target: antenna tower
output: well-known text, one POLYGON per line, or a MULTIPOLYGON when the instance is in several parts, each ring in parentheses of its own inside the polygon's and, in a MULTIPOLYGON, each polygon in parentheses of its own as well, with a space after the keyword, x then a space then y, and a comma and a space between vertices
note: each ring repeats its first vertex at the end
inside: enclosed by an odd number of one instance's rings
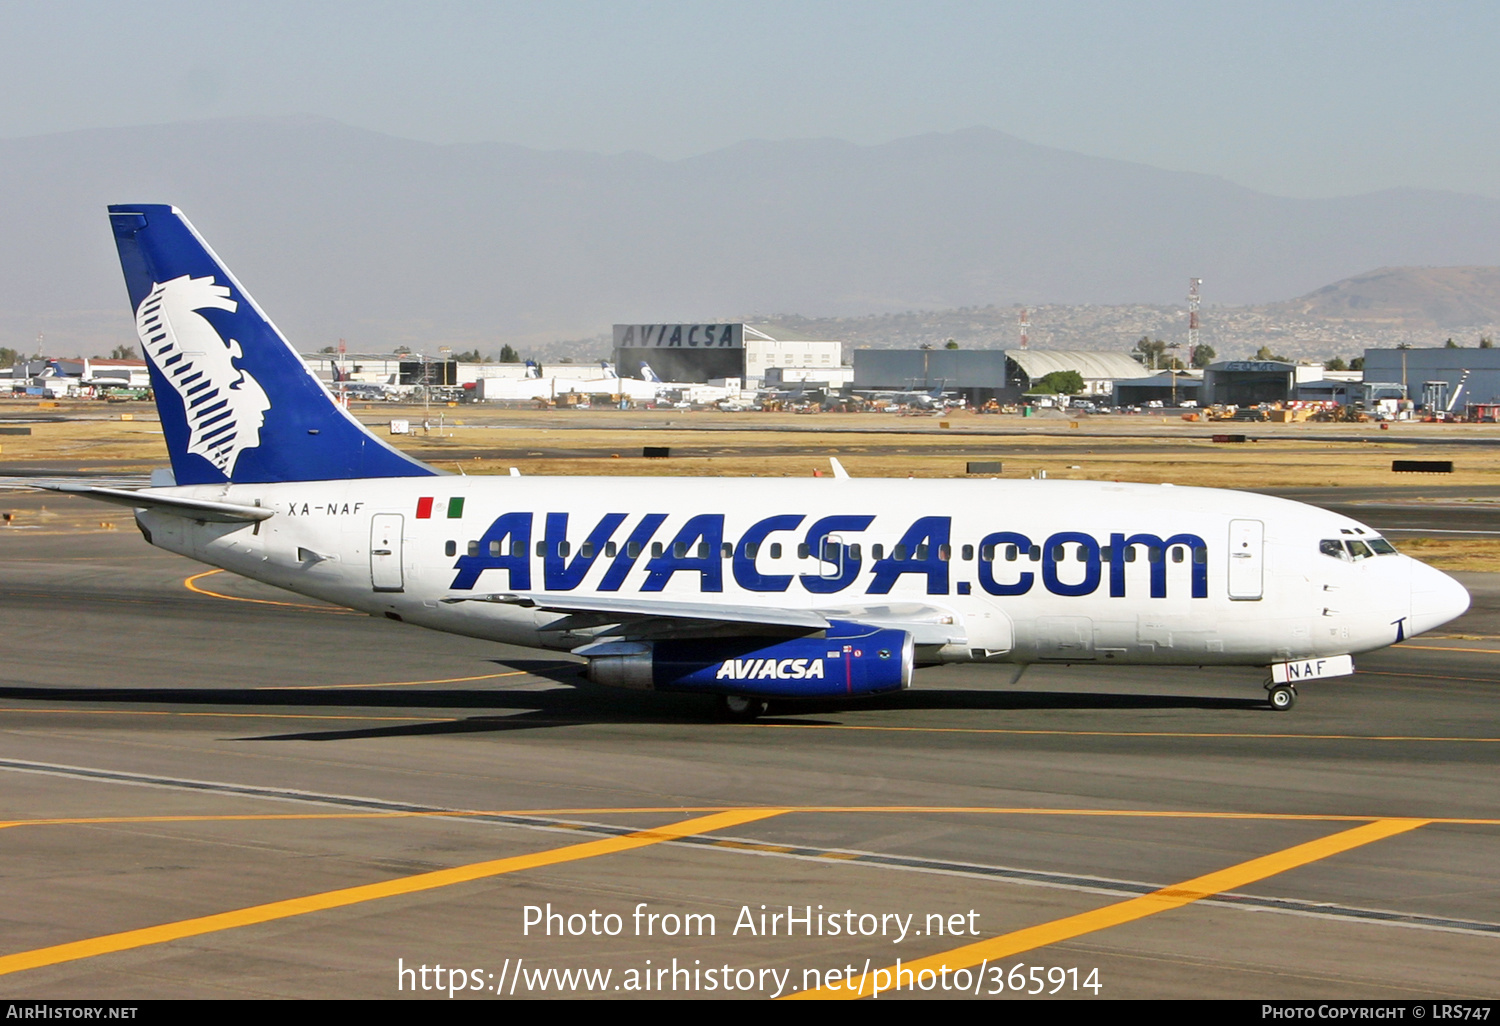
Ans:
POLYGON ((1188 348, 1189 364, 1193 361, 1194 354, 1199 344, 1199 314, 1201 278, 1189 278, 1190 283, 1188 297, 1188 348))
POLYGON ((1027 350, 1029 342, 1029 314, 1027 309, 1022 308, 1019 317, 1020 341, 1020 349, 1027 350))

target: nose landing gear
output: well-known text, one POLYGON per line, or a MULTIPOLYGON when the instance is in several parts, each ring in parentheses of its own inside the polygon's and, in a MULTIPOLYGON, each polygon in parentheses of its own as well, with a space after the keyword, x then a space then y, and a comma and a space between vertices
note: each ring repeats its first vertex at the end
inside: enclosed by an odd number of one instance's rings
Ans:
POLYGON ((1297 699, 1296 688, 1289 684, 1267 684, 1268 700, 1271 709, 1277 711, 1287 711, 1293 707, 1297 699))

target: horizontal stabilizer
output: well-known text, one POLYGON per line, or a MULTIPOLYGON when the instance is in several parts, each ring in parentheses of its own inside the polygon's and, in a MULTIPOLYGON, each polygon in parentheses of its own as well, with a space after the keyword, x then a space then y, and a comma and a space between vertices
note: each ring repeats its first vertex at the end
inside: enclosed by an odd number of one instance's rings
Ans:
POLYGON ((57 492, 76 495, 97 501, 134 508, 143 508, 204 522, 226 523, 263 521, 276 514, 272 509, 153 492, 69 484, 39 484, 34 487, 57 492))

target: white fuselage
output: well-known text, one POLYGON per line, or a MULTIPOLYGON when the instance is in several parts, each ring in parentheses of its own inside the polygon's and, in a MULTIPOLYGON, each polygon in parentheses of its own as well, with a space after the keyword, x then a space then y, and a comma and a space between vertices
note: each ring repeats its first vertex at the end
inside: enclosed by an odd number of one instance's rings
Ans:
POLYGON ((200 523, 171 514, 141 510, 137 517, 157 546, 297 593, 438 630, 532 647, 569 650, 592 642, 616 617, 583 618, 512 603, 511 596, 647 600, 704 607, 803 609, 861 619, 918 619, 918 661, 1088 662, 1257 665, 1374 650, 1446 622, 1467 608, 1468 594, 1449 577, 1405 556, 1368 547, 1376 532, 1346 517, 1286 500, 1233 491, 1103 482, 484 477, 440 477, 171 488, 163 493, 267 507, 277 514, 257 524, 200 523))

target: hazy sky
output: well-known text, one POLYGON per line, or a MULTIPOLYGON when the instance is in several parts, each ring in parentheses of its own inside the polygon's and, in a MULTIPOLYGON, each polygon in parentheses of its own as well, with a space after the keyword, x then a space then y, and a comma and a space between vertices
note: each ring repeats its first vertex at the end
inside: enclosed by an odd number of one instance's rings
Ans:
POLYGON ((979 3, 804 0, 716 2, 267 2, 0 2, 0 137, 228 116, 310 113, 401 136, 441 143, 483 141, 612 152, 633 149, 672 159, 755 138, 835 137, 865 144, 983 124, 1039 144, 1209 174, 1283 196, 1334 196, 1404 185, 1500 195, 1500 4, 1489 2, 1063 2, 979 3))

